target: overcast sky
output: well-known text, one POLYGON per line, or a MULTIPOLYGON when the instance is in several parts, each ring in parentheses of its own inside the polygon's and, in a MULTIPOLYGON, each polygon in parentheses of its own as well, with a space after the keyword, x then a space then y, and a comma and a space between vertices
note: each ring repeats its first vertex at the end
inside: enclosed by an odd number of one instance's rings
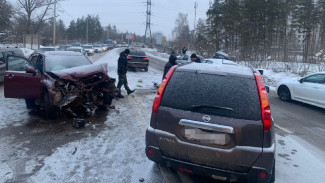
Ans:
MULTIPOLYGON (((145 24, 146 20, 147 0, 71 0, 65 0, 57 5, 59 18, 63 20, 68 28, 71 20, 90 14, 91 15, 99 15, 102 26, 106 26, 109 24, 116 25, 120 32, 125 32, 127 31, 141 35, 144 35, 146 26, 145 24)), ((152 33, 159 32, 163 33, 169 40, 171 37, 171 33, 175 26, 175 21, 179 12, 186 14, 188 14, 188 19, 191 30, 194 26, 194 2, 198 2, 196 21, 200 18, 206 19, 206 12, 208 9, 210 0, 152 0, 152 5, 151 10, 152 14, 151 19, 151 29, 152 33)))

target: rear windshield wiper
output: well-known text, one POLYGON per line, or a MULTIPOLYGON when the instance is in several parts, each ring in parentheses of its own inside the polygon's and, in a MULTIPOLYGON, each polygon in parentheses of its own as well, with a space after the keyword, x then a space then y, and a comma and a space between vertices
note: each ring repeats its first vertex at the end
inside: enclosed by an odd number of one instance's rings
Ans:
POLYGON ((205 105, 193 105, 192 104, 191 109, 194 110, 201 108, 208 108, 219 109, 224 110, 233 111, 233 109, 228 107, 215 106, 205 105))

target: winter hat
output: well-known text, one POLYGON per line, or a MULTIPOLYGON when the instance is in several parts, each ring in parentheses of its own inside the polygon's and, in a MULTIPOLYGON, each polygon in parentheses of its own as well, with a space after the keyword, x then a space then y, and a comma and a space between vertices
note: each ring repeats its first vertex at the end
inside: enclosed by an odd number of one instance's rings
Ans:
POLYGON ((171 62, 175 62, 177 58, 176 56, 172 54, 171 56, 170 54, 169 61, 171 62))
POLYGON ((125 51, 125 54, 130 54, 130 50, 129 49, 125 49, 124 53, 125 51))
POLYGON ((193 53, 190 58, 197 58, 197 55, 194 53, 193 53))

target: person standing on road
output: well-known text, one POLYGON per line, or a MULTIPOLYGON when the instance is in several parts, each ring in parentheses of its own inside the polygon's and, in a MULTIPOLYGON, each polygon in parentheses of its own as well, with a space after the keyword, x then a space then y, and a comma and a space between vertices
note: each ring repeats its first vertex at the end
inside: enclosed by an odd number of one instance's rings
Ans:
POLYGON ((187 50, 184 46, 182 50, 183 55, 185 55, 187 50))
POLYGON ((163 78, 164 80, 165 75, 167 74, 171 67, 177 64, 176 61, 177 57, 176 56, 172 54, 171 56, 170 54, 169 61, 170 62, 167 62, 164 68, 164 72, 162 80, 163 78))
POLYGON ((128 96, 136 90, 131 90, 128 85, 126 73, 127 73, 127 68, 128 70, 127 63, 127 57, 130 53, 130 51, 129 49, 125 49, 124 51, 120 53, 120 56, 118 60, 118 72, 118 83, 117 87, 119 90, 118 94, 117 95, 118 98, 124 98, 121 93, 121 88, 123 84, 125 88, 127 91, 128 96))
POLYGON ((201 61, 199 57, 196 57, 198 56, 194 53, 193 53, 190 58, 191 58, 191 61, 194 62, 201 63, 201 61))

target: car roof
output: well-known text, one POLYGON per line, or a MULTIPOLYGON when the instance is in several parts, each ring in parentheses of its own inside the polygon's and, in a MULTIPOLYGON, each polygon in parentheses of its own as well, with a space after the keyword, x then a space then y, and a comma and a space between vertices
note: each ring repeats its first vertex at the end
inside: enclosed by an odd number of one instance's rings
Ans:
POLYGON ((47 52, 41 53, 45 56, 78 56, 82 55, 83 57, 83 54, 79 52, 69 51, 54 51, 50 52, 47 52))
POLYGON ((82 49, 82 47, 68 47, 70 48, 66 48, 69 49, 82 49))
POLYGON ((211 64, 199 63, 191 62, 191 63, 180 66, 177 70, 178 71, 183 71, 194 72, 211 74, 226 75, 230 75, 239 76, 255 78, 254 77, 253 73, 257 72, 255 71, 249 67, 238 65, 222 63, 224 64, 211 64))
POLYGON ((18 51, 16 50, 23 51, 21 49, 17 48, 0 48, 0 52, 9 51, 18 51))

